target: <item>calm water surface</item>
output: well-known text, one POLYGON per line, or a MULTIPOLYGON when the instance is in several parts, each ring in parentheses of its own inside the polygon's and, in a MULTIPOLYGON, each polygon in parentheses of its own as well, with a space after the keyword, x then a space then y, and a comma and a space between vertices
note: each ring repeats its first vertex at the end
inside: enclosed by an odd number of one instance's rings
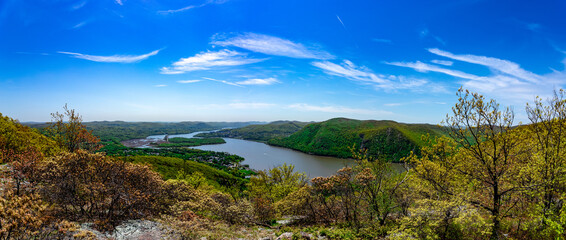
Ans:
MULTIPOLYGON (((244 140, 228 138, 224 138, 226 144, 205 145, 192 148, 220 152, 225 152, 238 155, 245 159, 241 164, 248 164, 252 169, 263 170, 283 165, 283 163, 291 164, 295 166, 295 171, 305 172, 310 178, 320 176, 329 176, 333 174, 339 169, 347 165, 352 165, 354 160, 311 155, 285 148, 275 147, 262 143, 244 140)), ((199 132, 189 134, 169 135, 170 138, 175 137, 180 137, 191 138, 199 132)), ((166 135, 155 135, 147 138, 163 139, 166 135)))

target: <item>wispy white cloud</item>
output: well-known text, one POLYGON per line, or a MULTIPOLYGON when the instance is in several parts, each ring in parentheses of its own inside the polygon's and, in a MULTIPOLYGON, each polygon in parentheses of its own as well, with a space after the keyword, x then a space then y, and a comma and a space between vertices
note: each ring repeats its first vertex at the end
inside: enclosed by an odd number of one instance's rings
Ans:
POLYGON ((419 37, 422 39, 429 37, 431 37, 438 42, 443 45, 446 45, 446 43, 443 39, 438 36, 431 33, 428 28, 424 28, 419 31, 419 37))
POLYGON ((446 45, 446 43, 443 39, 439 37, 434 35, 433 37, 435 40, 443 45, 446 45))
POLYGON ((506 60, 491 57, 472 55, 458 55, 454 54, 434 48, 430 49, 427 50, 434 54, 456 60, 476 64, 485 66, 493 70, 513 76, 522 79, 526 80, 530 82, 535 83, 540 81, 540 77, 533 73, 525 70, 521 68, 519 64, 506 60))
POLYGON ((209 4, 223 4, 231 0, 207 0, 206 3, 209 4))
POLYGON ((416 62, 386 62, 386 64, 403 67, 406 67, 411 68, 419 72, 437 72, 460 78, 475 80, 479 79, 480 77, 475 75, 466 73, 461 71, 448 69, 434 65, 429 64, 418 61, 416 62))
POLYGON ((156 50, 149 53, 141 55, 122 55, 102 56, 90 55, 78 53, 71 52, 59 51, 58 53, 70 55, 76 58, 84 59, 86 60, 98 62, 108 62, 129 63, 138 62, 146 59, 159 53, 160 50, 156 50))
POLYGON ((293 58, 320 59, 322 60, 335 58, 332 54, 314 47, 308 47, 300 43, 293 42, 289 40, 267 35, 252 33, 247 33, 228 38, 220 34, 214 35, 211 44, 222 46, 232 46, 242 48, 251 51, 269 55, 290 57, 293 58))
POLYGON ((437 64, 447 66, 452 66, 453 64, 453 62, 452 61, 442 60, 433 60, 430 62, 437 64))
POLYGON ((86 0, 84 1, 78 2, 78 3, 71 6, 71 11, 75 11, 79 9, 80 9, 86 5, 87 1, 86 0))
POLYGON ((227 2, 230 0, 208 0, 204 2, 204 3, 196 5, 191 5, 183 7, 178 9, 164 10, 158 11, 159 14, 170 14, 174 13, 183 12, 191 9, 203 7, 207 5, 214 4, 222 4, 227 2))
POLYGON ((325 73, 336 76, 344 77, 353 80, 382 84, 387 82, 387 80, 380 78, 369 69, 363 66, 359 67, 355 65, 355 64, 348 60, 344 60, 341 64, 337 64, 327 61, 317 62, 313 62, 312 65, 319 68, 323 69, 325 73))
POLYGON ((507 60, 485 56, 471 55, 459 55, 437 49, 428 49, 428 51, 439 56, 445 57, 450 59, 484 66, 491 70, 491 75, 480 76, 460 70, 451 69, 434 65, 423 63, 419 61, 412 63, 400 62, 386 63, 392 65, 411 68, 417 71, 425 73, 430 72, 436 72, 460 78, 463 87, 500 99, 509 100, 515 104, 524 104, 524 102, 533 100, 534 96, 548 96, 552 89, 562 87, 566 82, 566 71, 553 71, 552 73, 540 75, 521 68, 519 64, 507 60))
POLYGON ((385 105, 383 106, 391 107, 395 107, 405 105, 404 103, 387 103, 382 105, 385 105))
MULTIPOLYGON (((168 14, 180 12, 186 11, 191 9, 200 7, 202 5, 190 5, 178 9, 164 10, 158 11, 158 13, 163 14, 168 14)), ((202 6, 204 6, 203 4, 202 6)))
POLYGON ((201 80, 180 80, 176 82, 184 84, 192 83, 195 83, 203 81, 201 80))
POLYGON ((46 56, 50 55, 49 53, 37 52, 15 52, 18 54, 34 55, 41 55, 46 56))
POLYGON ((383 89, 388 90, 409 90, 413 92, 422 93, 449 93, 449 92, 444 85, 438 83, 432 82, 427 79, 423 78, 419 78, 409 77, 401 75, 397 76, 398 75, 382 75, 382 77, 388 79, 391 83, 382 87, 383 89))
POLYGON ((168 85, 160 84, 158 85, 153 86, 155 87, 165 87, 168 85))
POLYGON ((420 38, 424 38, 429 35, 429 31, 428 28, 423 28, 419 33, 420 38))
POLYGON ((274 78, 264 78, 266 79, 252 78, 254 79, 249 79, 242 81, 235 82, 238 84, 241 85, 270 85, 278 83, 280 83, 281 82, 274 78))
POLYGON ((336 16, 338 20, 341 24, 343 27, 343 28, 347 30, 346 26, 345 25, 338 15, 336 15, 336 16))
POLYGON ((116 3, 120 5, 124 5, 123 4, 122 0, 115 0, 116 3))
POLYGON ((72 29, 77 29, 81 28, 87 24, 89 22, 87 21, 83 21, 73 26, 72 29))
MULTIPOLYGON (((359 67, 350 61, 344 60, 341 64, 337 64, 327 61, 317 62, 313 62, 312 65, 322 69, 326 74, 342 77, 365 84, 370 85, 379 90, 394 90, 409 89, 414 91, 418 91, 425 85, 430 83, 424 79, 418 79, 408 78, 401 76, 386 75, 376 74, 368 68, 364 66, 359 67)), ((442 87, 438 86, 435 89, 442 92, 442 87)))
POLYGON ((223 83, 229 85, 241 87, 244 87, 240 85, 239 84, 224 80, 219 80, 211 78, 205 77, 202 78, 210 81, 211 81, 223 83))
POLYGON ((512 22, 525 29, 534 32, 538 32, 542 27, 542 25, 538 23, 532 22, 528 22, 517 19, 511 19, 511 23, 512 22))
POLYGON ((161 73, 166 74, 179 74, 192 71, 202 70, 206 70, 210 69, 214 67, 231 66, 235 66, 255 63, 260 62, 266 59, 260 59, 246 58, 247 54, 235 51, 229 50, 224 49, 216 52, 208 51, 199 53, 194 56, 186 58, 182 58, 176 62, 170 67, 165 67, 161 68, 161 73))
POLYGON ((309 112, 312 111, 316 112, 335 113, 351 114, 372 115, 392 115, 393 113, 388 111, 376 110, 362 109, 345 107, 341 106, 320 106, 312 105, 304 103, 299 103, 293 104, 287 106, 288 108, 301 111, 305 111, 309 112))

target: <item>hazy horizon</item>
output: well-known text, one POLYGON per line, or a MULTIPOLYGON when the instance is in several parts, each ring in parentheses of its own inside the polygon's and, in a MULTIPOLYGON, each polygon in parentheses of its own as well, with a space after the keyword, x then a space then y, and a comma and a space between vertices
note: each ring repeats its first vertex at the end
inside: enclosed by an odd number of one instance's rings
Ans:
POLYGON ((526 120, 523 107, 537 96, 547 97, 566 83, 566 38, 566 1, 485 1, 469 0, 447 1, 367 1, 361 0, 345 1, 323 0, 301 1, 219 0, 169 1, 93 0, 36 1, 7 0, 0 2, 0 113, 25 122, 48 122, 52 112, 61 111, 65 103, 82 115, 84 121, 154 121, 177 122, 181 121, 232 122, 258 121, 269 122, 285 119, 301 121, 322 121, 338 117, 366 120, 390 120, 407 123, 439 124, 457 100, 455 93, 460 86, 497 100, 503 106, 513 106, 517 115, 517 122, 526 120))

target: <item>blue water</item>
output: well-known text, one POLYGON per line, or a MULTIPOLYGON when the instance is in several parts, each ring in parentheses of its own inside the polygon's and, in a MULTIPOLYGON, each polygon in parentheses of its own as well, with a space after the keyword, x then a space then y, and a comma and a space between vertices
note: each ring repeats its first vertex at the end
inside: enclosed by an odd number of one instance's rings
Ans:
MULTIPOLYGON (((220 152, 225 152, 243 157, 245 160, 241 163, 249 165, 251 169, 264 170, 282 165, 285 163, 295 165, 295 171, 305 172, 309 178, 320 176, 329 176, 333 174, 338 170, 346 165, 352 165, 354 160, 311 155, 285 148, 276 147, 257 142, 230 138, 224 138, 226 144, 205 145, 192 148, 220 152)), ((180 137, 191 138, 199 132, 189 134, 169 135, 169 138, 176 137, 180 137)), ((166 135, 155 135, 147 138, 159 139, 163 139, 166 135)))

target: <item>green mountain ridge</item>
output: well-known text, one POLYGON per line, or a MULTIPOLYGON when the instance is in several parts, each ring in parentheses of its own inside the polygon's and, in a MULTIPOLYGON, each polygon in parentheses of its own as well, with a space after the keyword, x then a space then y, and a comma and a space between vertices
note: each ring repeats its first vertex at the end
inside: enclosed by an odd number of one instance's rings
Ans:
MULTIPOLYGON (((145 138, 151 135, 172 134, 183 134, 201 131, 208 131, 228 127, 241 127, 252 124, 257 124, 257 122, 201 122, 195 121, 173 122, 135 122, 113 121, 95 121, 93 122, 85 122, 84 124, 88 130, 92 130, 94 135, 100 137, 102 141, 113 141, 118 142, 131 139, 145 138)), ((26 125, 38 129, 43 129, 49 125, 46 123, 35 124, 33 123, 23 123, 26 125)))
POLYGON ((289 148, 311 154, 331 156, 346 158, 352 157, 351 147, 355 149, 359 148, 367 150, 368 155, 374 158, 379 158, 391 161, 399 161, 400 159, 409 155, 411 151, 418 153, 421 146, 425 144, 421 138, 422 135, 428 134, 432 137, 444 135, 442 127, 428 124, 408 124, 387 120, 357 120, 342 118, 335 118, 319 123, 312 123, 307 125, 302 129, 287 137, 270 139, 268 143, 272 145, 289 148))
POLYGON ((287 137, 296 132, 300 130, 309 123, 305 122, 293 121, 276 121, 266 124, 257 124, 245 126, 240 128, 230 129, 225 129, 214 132, 197 134, 196 137, 220 137, 235 138, 256 141, 263 142, 267 142, 272 139, 281 138, 287 137))

